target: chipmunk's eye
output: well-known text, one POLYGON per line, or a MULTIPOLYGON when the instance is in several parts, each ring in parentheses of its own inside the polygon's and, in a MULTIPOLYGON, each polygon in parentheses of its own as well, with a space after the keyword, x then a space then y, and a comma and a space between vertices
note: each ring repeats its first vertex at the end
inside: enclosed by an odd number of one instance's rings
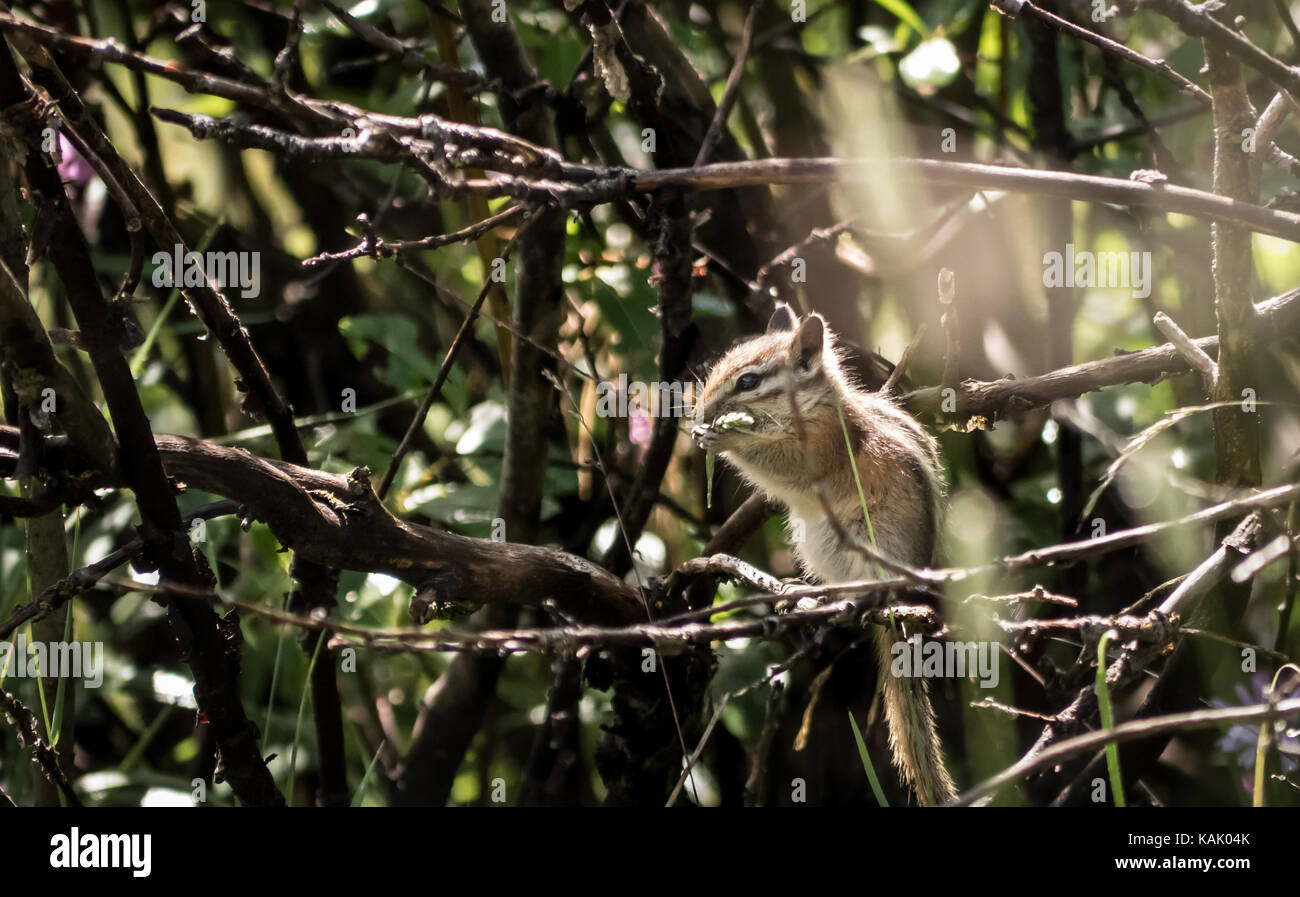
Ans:
POLYGON ((761 375, 753 372, 748 372, 740 376, 736 383, 735 392, 741 392, 751 390, 757 387, 761 379, 761 375))

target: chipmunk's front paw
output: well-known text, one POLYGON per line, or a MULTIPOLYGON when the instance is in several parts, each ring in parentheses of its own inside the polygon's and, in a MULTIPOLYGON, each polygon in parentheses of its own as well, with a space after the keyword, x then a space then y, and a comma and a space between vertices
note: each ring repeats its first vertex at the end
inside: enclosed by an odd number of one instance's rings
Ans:
POLYGON ((710 424, 705 423, 694 426, 691 431, 691 435, 694 442, 702 449, 706 451, 711 451, 718 439, 718 431, 710 424))

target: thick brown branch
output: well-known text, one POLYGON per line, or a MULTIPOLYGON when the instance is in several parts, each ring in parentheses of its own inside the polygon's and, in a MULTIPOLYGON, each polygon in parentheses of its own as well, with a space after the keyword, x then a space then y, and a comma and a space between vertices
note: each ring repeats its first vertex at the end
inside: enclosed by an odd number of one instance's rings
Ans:
POLYGON ((241 501, 252 516, 265 522, 281 542, 307 559, 339 568, 386 573, 414 585, 434 589, 440 600, 478 604, 519 603, 541 607, 548 599, 580 619, 614 622, 643 617, 642 605, 634 589, 587 560, 553 549, 464 537, 398 520, 380 503, 361 472, 347 477, 253 456, 248 452, 180 436, 157 436, 159 450, 168 474, 188 486, 241 501))

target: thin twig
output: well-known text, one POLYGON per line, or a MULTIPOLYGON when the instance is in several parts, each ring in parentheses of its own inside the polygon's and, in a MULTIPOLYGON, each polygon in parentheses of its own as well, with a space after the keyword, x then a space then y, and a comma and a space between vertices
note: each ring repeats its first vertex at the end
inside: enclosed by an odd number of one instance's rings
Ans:
POLYGON ((1013 782, 1023 779, 1033 772, 1078 754, 1093 751, 1108 744, 1117 744, 1158 735, 1220 727, 1226 725, 1275 720, 1300 712, 1300 697, 1271 704, 1260 704, 1231 708, 1203 710, 1173 714, 1125 723, 1115 727, 1085 734, 1060 742, 1037 754, 1023 758, 1012 766, 974 786, 962 794, 952 805, 967 806, 1013 782))
POLYGON ((693 164, 697 167, 707 163, 720 139, 731 110, 737 98, 746 63, 753 43, 755 27, 758 15, 766 0, 755 0, 745 22, 741 44, 725 85, 724 92, 699 148, 693 164))
POLYGON ((898 361, 879 391, 883 395, 889 396, 896 391, 899 383, 904 375, 911 360, 913 354, 920 344, 928 329, 928 325, 922 321, 913 337, 900 356, 898 361))
POLYGON ((1194 342, 1190 336, 1177 325, 1165 312, 1160 311, 1154 317, 1155 326, 1166 336, 1192 368, 1200 372, 1205 380, 1207 389, 1212 392, 1218 377, 1218 365, 1209 355, 1194 342))
MULTIPOLYGON (((381 500, 387 495, 402 461, 411 449, 415 435, 421 429, 430 410, 439 397, 460 348, 465 343, 482 306, 496 283, 493 270, 488 270, 485 274, 481 287, 473 305, 463 321, 446 353, 435 378, 420 407, 391 458, 389 465, 376 492, 381 500)), ((503 265, 527 227, 527 221, 504 246, 500 258, 503 265)))

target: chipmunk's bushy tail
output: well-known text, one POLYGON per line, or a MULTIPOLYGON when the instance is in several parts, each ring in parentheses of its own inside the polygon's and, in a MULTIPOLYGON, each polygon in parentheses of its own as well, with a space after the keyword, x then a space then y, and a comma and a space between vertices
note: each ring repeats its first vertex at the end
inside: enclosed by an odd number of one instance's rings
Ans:
POLYGON ((927 806, 943 804, 956 798, 957 791, 944 764, 933 707, 929 697, 927 681, 919 675, 898 677, 891 673, 893 634, 887 627, 876 627, 875 639, 879 666, 879 680, 892 757, 905 786, 911 789, 920 805, 927 806))

